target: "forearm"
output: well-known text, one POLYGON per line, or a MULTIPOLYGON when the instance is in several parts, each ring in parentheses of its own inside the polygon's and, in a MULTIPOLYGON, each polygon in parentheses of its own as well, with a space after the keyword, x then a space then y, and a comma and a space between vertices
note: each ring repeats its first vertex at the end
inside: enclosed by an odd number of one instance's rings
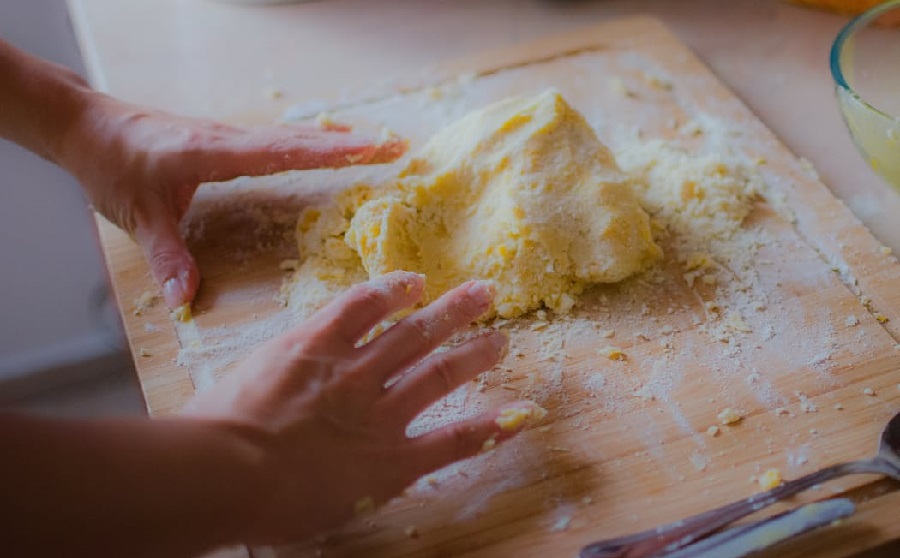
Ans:
POLYGON ((0 136, 17 143, 54 162, 59 162, 60 152, 68 134, 89 99, 96 95, 82 78, 68 69, 29 55, 0 40, 0 136))
POLYGON ((190 556, 220 546, 240 542, 264 489, 256 484, 261 457, 255 446, 221 424, 190 419, 160 420, 69 421, 0 414, 0 446, 5 449, 0 465, 0 520, 5 552, 18 556, 190 556))

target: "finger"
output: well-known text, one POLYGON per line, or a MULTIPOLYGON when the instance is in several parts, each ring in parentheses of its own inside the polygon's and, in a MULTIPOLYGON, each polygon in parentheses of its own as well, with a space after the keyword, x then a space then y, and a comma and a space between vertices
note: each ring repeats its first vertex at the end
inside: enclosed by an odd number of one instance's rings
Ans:
POLYGON ((497 444, 502 443, 543 418, 547 412, 532 402, 522 401, 505 406, 498 410, 486 413, 472 419, 449 425, 410 440, 411 458, 420 475, 436 470, 452 463, 491 449, 497 444), (522 416, 521 420, 510 421, 505 419, 509 416, 522 416))
POLYGON ((407 308, 420 300, 424 291, 424 276, 412 272, 398 271, 380 276, 370 281, 353 286, 319 311, 310 321, 321 325, 318 330, 327 340, 340 342, 346 348, 353 348, 361 338, 379 323, 401 310, 407 308))
POLYGON ((174 309, 193 300, 199 287, 200 278, 197 266, 178 230, 178 225, 173 218, 162 217, 148 222, 137 222, 135 230, 135 237, 151 267, 151 274, 162 288, 166 304, 174 309))
POLYGON ((360 370, 363 370, 381 385, 397 372, 415 363, 429 354, 457 330, 470 324, 488 309, 493 296, 493 289, 488 283, 481 281, 472 281, 464 284, 450 291, 429 306, 401 320, 380 336, 366 345, 360 363, 360 370), (377 370, 381 373, 372 373, 377 370))
POLYGON ((306 133, 293 133, 289 130, 277 129, 260 130, 231 134, 217 141, 208 149, 202 148, 196 151, 196 165, 202 182, 228 180, 241 176, 262 176, 290 170, 303 170, 321 168, 338 168, 358 164, 379 164, 394 161, 406 152, 407 142, 399 138, 390 138, 382 141, 349 133, 320 131, 313 135, 306 133))
POLYGON ((381 403, 389 416, 396 417, 401 424, 405 426, 418 414, 437 400, 496 364, 507 347, 508 339, 504 333, 495 331, 472 339, 446 352, 433 354, 389 388, 381 403))

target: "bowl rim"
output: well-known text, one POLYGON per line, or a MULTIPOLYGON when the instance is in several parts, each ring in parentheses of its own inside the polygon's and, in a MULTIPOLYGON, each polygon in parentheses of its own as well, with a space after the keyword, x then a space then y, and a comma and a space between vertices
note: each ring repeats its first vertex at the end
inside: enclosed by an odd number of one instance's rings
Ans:
POLYGON ((864 99, 846 82, 840 62, 840 55, 847 40, 857 29, 867 24, 873 19, 894 8, 900 7, 900 0, 888 0, 855 17, 844 26, 838 34, 832 44, 829 56, 829 63, 832 77, 837 86, 843 89, 858 101, 870 109, 891 120, 896 120, 896 118, 873 106, 864 99))

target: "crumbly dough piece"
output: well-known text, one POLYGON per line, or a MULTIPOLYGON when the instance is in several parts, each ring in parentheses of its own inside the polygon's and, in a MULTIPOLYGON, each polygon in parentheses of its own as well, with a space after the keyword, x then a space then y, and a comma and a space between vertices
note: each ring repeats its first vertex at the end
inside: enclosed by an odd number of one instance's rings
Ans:
POLYGON ((358 207, 372 196, 372 188, 366 185, 360 185, 339 193, 330 203, 308 207, 299 216, 296 231, 296 237, 302 262, 290 281, 284 284, 279 299, 290 304, 300 319, 308 318, 332 299, 354 284, 365 281, 368 277, 356 252, 350 248, 344 240, 344 236, 350 224, 350 220, 358 207))
POLYGON ((761 177, 748 167, 718 153, 692 154, 673 144, 659 139, 647 141, 633 141, 616 152, 618 164, 634 177, 643 207, 660 220, 671 230, 680 236, 693 238, 697 242, 707 244, 714 239, 727 239, 738 230, 753 207, 753 201, 758 198, 763 188, 761 177))
POLYGON ((344 238, 371 277, 401 269, 426 274, 426 303, 468 279, 487 279, 496 282, 495 313, 507 319, 544 306, 566 313, 587 284, 617 282, 644 269, 662 253, 652 239, 648 216, 640 206, 630 181, 581 115, 553 90, 535 97, 508 99, 471 113, 435 135, 402 173, 399 180, 363 202, 353 214, 344 238))

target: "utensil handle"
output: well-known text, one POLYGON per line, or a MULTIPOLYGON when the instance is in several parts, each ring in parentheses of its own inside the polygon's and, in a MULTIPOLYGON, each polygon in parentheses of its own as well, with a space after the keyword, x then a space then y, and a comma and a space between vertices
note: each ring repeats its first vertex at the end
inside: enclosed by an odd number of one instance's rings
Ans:
POLYGON ((712 556, 719 558, 742 558, 773 546, 794 537, 832 523, 837 520, 848 517, 855 512, 855 505, 846 497, 815 502, 753 522, 729 527, 678 550, 665 554, 662 558, 708 558, 712 556))
POLYGON ((794 480, 782 484, 772 489, 700 514, 638 533, 594 543, 582 548, 579 558, 650 558, 679 549, 718 530, 728 524, 750 515, 783 499, 787 498, 818 484, 846 475, 866 473, 883 474, 885 469, 881 459, 877 458, 843 463, 824 468, 794 480))

